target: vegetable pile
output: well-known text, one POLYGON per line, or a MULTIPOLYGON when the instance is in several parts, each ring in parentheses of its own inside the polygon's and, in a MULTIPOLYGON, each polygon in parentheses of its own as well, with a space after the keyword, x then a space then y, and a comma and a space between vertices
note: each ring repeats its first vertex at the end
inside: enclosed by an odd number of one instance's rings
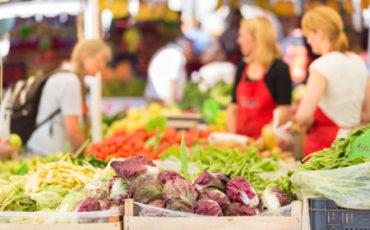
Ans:
POLYGON ((50 185, 55 185, 63 188, 72 189, 80 185, 84 185, 90 183, 111 172, 109 163, 105 169, 95 168, 91 165, 85 161, 83 166, 79 166, 76 161, 74 165, 68 153, 61 159, 57 162, 42 164, 41 162, 37 162, 37 165, 30 167, 27 174, 23 176, 11 176, 9 179, 14 183, 19 183, 25 185, 25 191, 28 195, 36 192, 41 189, 50 185))
POLYGON ((340 207, 354 209, 370 209, 370 204, 369 200, 370 192, 370 159, 363 156, 359 157, 351 154, 353 144, 356 139, 370 130, 370 124, 353 130, 347 134, 347 138, 340 138, 333 142, 331 148, 327 149, 311 154, 310 159, 306 158, 307 162, 297 168, 296 172, 292 175, 291 180, 297 187, 297 196, 302 199, 306 196, 311 195, 318 195, 332 200, 340 207))
POLYGON ((150 159, 143 157, 132 157, 122 161, 116 161, 111 164, 119 178, 114 178, 111 180, 110 193, 114 193, 116 197, 132 198, 140 204, 149 205, 137 211, 139 216, 169 216, 168 211, 173 211, 211 216, 251 216, 287 205, 292 201, 287 194, 277 186, 273 186, 271 182, 260 195, 257 191, 247 179, 240 176, 231 179, 226 175, 222 173, 204 171, 191 182, 182 175, 174 171, 166 170, 158 174, 158 170, 150 159), (152 206, 161 209, 153 209, 149 207, 152 206), (120 189, 113 189, 114 185, 120 189))
POLYGON ((310 171, 335 169, 340 168, 347 167, 363 163, 370 161, 370 158, 364 158, 366 157, 352 159, 348 157, 351 151, 351 143, 359 137, 370 129, 370 125, 369 125, 354 129, 348 133, 347 138, 339 138, 333 142, 331 148, 320 151, 312 154, 302 160, 304 161, 310 159, 305 163, 296 170, 306 170, 310 171))
POLYGON ((175 106, 173 107, 163 107, 156 103, 150 103, 148 106, 139 108, 130 108, 127 113, 126 117, 121 120, 116 121, 112 123, 107 132, 108 137, 112 135, 121 130, 130 132, 135 131, 139 129, 145 129, 148 122, 154 117, 162 115, 166 113, 179 113, 182 111, 175 106))
POLYGON ((90 148, 86 150, 85 155, 93 154, 99 159, 106 160, 113 156, 125 158, 133 156, 145 156, 151 159, 159 159, 157 155, 166 151, 170 147, 178 147, 181 142, 181 139, 183 135, 187 138, 187 146, 191 147, 198 138, 207 138, 210 133, 208 130, 203 131, 199 131, 196 129, 192 129, 188 131, 182 130, 178 131, 172 128, 165 128, 164 130, 159 132, 155 129, 150 132, 144 129, 140 129, 132 132, 128 132, 123 130, 117 132, 113 135, 97 143, 93 143, 90 148))
MULTIPOLYGON (((36 166, 31 166, 26 176, 14 176, 10 177, 11 182, 0 180, 0 211, 45 212, 59 212, 63 213, 70 212, 87 212, 117 209, 117 217, 120 203, 119 201, 109 199, 108 193, 109 189, 108 184, 113 172, 109 164, 105 169, 95 168, 85 161, 83 166, 77 165, 77 158, 75 163, 72 162, 71 157, 67 154, 57 162, 49 163, 44 164, 38 161, 36 166)), ((21 218, 15 215, 7 218, 1 218, 0 223, 13 223, 18 224, 23 223, 34 224, 67 223, 95 223, 110 222, 108 214, 100 215, 100 214, 85 216, 75 214, 73 219, 71 215, 62 214, 61 217, 55 218, 55 214, 48 217, 39 218, 25 214, 25 216, 21 218)))
POLYGON ((180 108, 184 110, 189 110, 193 109, 197 110, 201 110, 204 103, 207 99, 211 99, 216 101, 220 106, 224 107, 228 106, 231 102, 232 98, 231 99, 233 84, 228 84, 223 81, 219 81, 215 86, 209 89, 202 90, 200 86, 201 82, 196 83, 192 80, 189 80, 184 89, 184 96, 182 100, 179 104, 180 108))

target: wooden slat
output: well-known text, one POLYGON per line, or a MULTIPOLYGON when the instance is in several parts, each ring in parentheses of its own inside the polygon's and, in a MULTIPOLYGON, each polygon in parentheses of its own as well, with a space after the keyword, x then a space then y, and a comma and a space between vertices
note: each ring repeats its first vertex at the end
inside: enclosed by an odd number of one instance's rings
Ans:
POLYGON ((191 119, 196 120, 200 120, 202 119, 202 115, 198 113, 172 113, 174 114, 169 113, 165 115, 168 119, 173 119, 178 120, 187 119, 185 120, 191 119))
POLYGON ((132 199, 126 199, 125 202, 125 216, 133 216, 134 212, 134 205, 133 207, 134 203, 133 205, 134 200, 132 199))
POLYGON ((301 230, 302 224, 302 202, 296 201, 292 203, 292 213, 291 217, 267 216, 236 217, 198 217, 194 218, 178 217, 134 217, 133 214, 133 200, 125 200, 125 205, 127 209, 131 209, 132 211, 125 214, 123 225, 124 230, 142 230, 146 229, 155 230, 227 230, 231 229, 236 230, 247 230, 251 229, 266 230, 301 230))
POLYGON ((3 230, 122 230, 122 222, 117 222, 115 223, 102 223, 80 224, 48 224, 42 225, 22 224, 0 224, 0 229, 3 230))
POLYGON ((142 230, 146 229, 155 230, 223 230, 246 230, 250 229, 269 230, 301 230, 301 217, 203 217, 196 218, 176 217, 124 217, 124 230, 142 230))

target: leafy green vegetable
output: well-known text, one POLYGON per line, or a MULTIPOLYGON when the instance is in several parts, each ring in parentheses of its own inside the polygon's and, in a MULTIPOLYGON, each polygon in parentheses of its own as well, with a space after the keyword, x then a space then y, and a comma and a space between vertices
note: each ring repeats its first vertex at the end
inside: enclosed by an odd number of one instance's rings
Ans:
POLYGON ((63 197, 64 197, 69 194, 69 190, 68 189, 55 186, 49 186, 45 187, 36 191, 36 193, 47 192, 45 191, 57 193, 58 194, 62 196, 63 197))
POLYGON ((356 128, 347 134, 347 138, 340 138, 333 142, 331 148, 320 151, 312 154, 306 157, 303 161, 307 160, 308 158, 312 158, 302 165, 297 167, 297 171, 301 171, 303 170, 307 171, 326 170, 346 167, 362 163, 369 162, 370 160, 369 158, 358 158, 352 159, 348 158, 351 151, 351 143, 355 141, 357 137, 361 136, 363 134, 370 129, 370 124, 362 127, 356 128))
POLYGON ((81 192, 76 192, 71 194, 70 194, 65 197, 62 201, 59 207, 62 208, 66 205, 70 206, 69 207, 68 210, 73 210, 78 202, 85 198, 90 198, 91 196, 85 193, 81 192))
POLYGON ((33 194, 30 197, 34 200, 36 201, 36 209, 37 211, 45 209, 55 209, 59 206, 63 199, 63 197, 57 193, 48 191, 43 191, 45 192, 41 192, 33 194))
POLYGON ((201 90, 200 86, 203 82, 194 82, 193 80, 189 80, 184 88, 184 96, 182 100, 179 104, 180 108, 184 110, 188 110, 193 109, 201 111, 203 105, 206 100, 211 99, 215 101, 222 107, 226 107, 231 103, 232 99, 231 95, 232 95, 233 84, 228 84, 223 81, 217 82, 215 86, 209 89, 201 90))
POLYGON ((13 211, 28 212, 32 212, 36 210, 36 201, 30 198, 31 197, 25 194, 17 194, 9 197, 0 205, 0 211, 13 211))
POLYGON ((157 154, 160 143, 160 141, 164 135, 163 131, 166 129, 167 123, 167 119, 164 115, 160 115, 151 119, 148 123, 146 127, 147 132, 150 133, 155 130, 156 130, 156 132, 155 136, 147 140, 145 144, 147 146, 154 146, 154 152, 157 154))
POLYGON ((182 140, 180 148, 180 160, 181 158, 182 171, 185 178, 187 177, 188 173, 188 159, 186 147, 185 143, 185 139, 186 138, 182 137, 182 140))

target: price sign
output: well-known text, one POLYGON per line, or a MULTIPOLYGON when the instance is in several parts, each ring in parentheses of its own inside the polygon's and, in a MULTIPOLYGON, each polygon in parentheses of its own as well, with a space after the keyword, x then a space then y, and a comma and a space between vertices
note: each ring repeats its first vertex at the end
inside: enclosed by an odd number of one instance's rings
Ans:
POLYGON ((369 130, 363 134, 354 141, 351 144, 351 153, 349 154, 349 158, 355 159, 353 158, 363 157, 370 158, 370 130, 369 130))

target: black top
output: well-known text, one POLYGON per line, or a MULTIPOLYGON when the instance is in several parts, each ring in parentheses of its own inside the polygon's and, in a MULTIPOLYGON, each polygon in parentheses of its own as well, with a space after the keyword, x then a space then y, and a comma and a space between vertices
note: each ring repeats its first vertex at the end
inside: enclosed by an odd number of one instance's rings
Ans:
MULTIPOLYGON (((264 81, 268 89, 278 105, 291 105, 292 89, 292 83, 288 65, 281 60, 275 60, 266 74, 264 78, 264 81)), ((235 81, 236 84, 234 85, 232 103, 237 103, 236 96, 236 90, 246 66, 246 62, 241 62, 238 66, 235 81)), ((246 81, 253 81, 247 76, 246 81)))

